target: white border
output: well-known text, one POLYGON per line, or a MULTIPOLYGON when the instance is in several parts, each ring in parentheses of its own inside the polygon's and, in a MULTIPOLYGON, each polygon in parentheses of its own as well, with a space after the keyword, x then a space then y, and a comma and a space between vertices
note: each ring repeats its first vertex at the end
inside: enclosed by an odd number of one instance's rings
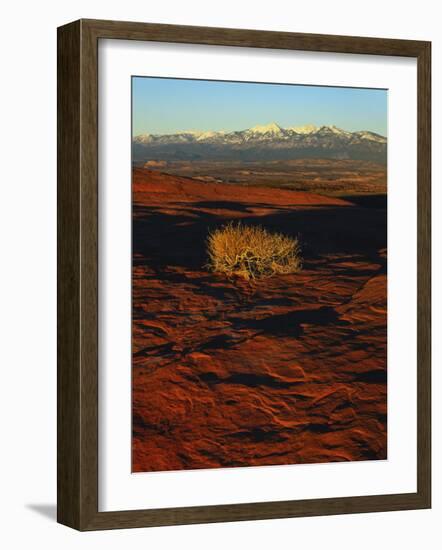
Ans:
POLYGON ((416 60, 394 57, 311 53, 273 50, 107 40, 100 40, 99 47, 99 404, 99 510, 104 511, 328 497, 416 492, 416 330, 417 216, 416 211, 417 73, 416 60), (388 248, 388 460, 333 464, 276 466, 135 474, 131 474, 131 172, 131 77, 135 75, 156 76, 387 88, 389 92, 388 248))

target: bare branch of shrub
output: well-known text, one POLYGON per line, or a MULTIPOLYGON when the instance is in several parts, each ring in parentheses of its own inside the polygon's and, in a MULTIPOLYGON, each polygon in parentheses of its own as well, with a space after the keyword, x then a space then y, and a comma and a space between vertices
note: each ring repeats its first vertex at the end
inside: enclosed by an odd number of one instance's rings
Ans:
POLYGON ((278 274, 289 274, 299 272, 302 266, 300 255, 299 241, 279 233, 272 233, 260 226, 248 226, 241 223, 231 222, 221 228, 209 233, 207 244, 209 260, 209 268, 215 272, 225 273, 229 276, 237 275, 247 280, 263 278, 278 274))

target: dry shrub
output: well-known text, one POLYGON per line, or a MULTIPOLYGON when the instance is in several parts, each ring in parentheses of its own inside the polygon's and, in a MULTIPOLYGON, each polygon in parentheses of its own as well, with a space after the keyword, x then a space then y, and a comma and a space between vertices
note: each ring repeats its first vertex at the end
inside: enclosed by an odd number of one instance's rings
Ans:
POLYGON ((207 241, 209 260, 209 266, 212 271, 224 273, 229 276, 238 275, 247 280, 267 277, 277 274, 289 274, 298 272, 301 268, 300 248, 298 240, 278 233, 272 233, 259 226, 251 226, 230 222, 230 223, 210 233, 207 241))

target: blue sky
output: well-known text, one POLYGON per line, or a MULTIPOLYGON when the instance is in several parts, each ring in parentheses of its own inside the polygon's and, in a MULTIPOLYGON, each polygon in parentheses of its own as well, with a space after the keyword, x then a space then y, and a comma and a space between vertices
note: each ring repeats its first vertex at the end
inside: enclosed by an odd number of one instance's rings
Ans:
POLYGON ((307 124, 324 125, 334 125, 350 131, 369 130, 387 136, 387 90, 252 83, 142 77, 132 77, 133 105, 133 135, 145 133, 164 134, 187 130, 223 130, 227 131, 242 130, 260 124, 275 122, 283 127, 295 126, 307 124))

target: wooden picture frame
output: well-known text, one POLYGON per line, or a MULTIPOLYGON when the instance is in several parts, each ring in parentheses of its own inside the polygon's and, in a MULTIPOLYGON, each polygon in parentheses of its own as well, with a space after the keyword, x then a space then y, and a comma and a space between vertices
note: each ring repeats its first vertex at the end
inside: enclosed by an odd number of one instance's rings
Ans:
POLYGON ((94 20, 80 20, 58 28, 58 522, 82 531, 92 530, 339 514, 429 508, 431 504, 430 337, 430 187, 431 93, 430 82, 431 46, 429 42, 371 38, 228 29, 94 20), (222 505, 107 512, 98 512, 98 209, 98 124, 98 43, 99 39, 115 39, 309 51, 413 57, 417 59, 418 73, 418 284, 417 477, 417 493, 411 493, 222 505))

